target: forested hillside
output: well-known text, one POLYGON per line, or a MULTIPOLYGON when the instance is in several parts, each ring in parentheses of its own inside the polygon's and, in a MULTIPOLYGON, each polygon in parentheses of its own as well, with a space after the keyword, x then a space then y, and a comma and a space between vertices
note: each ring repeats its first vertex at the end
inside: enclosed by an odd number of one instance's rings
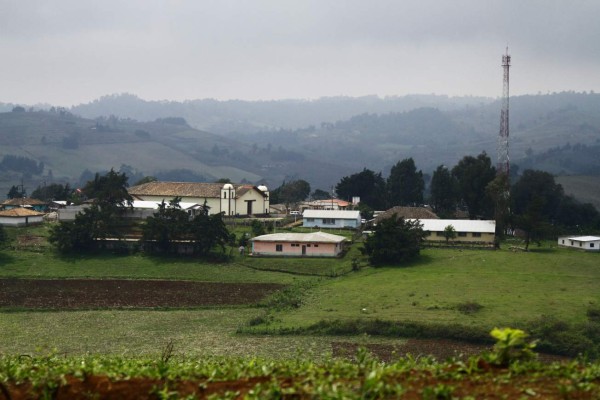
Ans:
POLYGON ((3 199, 12 186, 23 183, 28 194, 37 187, 56 182, 78 184, 87 180, 96 172, 113 168, 126 173, 134 181, 148 175, 165 180, 198 181, 212 181, 222 178, 227 178, 237 182, 281 182, 288 175, 307 173, 334 181, 343 173, 342 169, 313 160, 278 146, 258 147, 192 128, 180 117, 159 118, 151 122, 142 122, 114 117, 91 119, 80 118, 63 109, 53 111, 14 111, 0 114, 0 194, 3 199))
MULTIPOLYGON (((428 175, 440 165, 452 166, 466 155, 476 155, 484 151, 495 161, 499 121, 500 104, 498 100, 472 97, 452 98, 446 96, 426 95, 380 98, 375 96, 355 98, 335 97, 316 100, 241 101, 196 100, 183 102, 145 101, 132 95, 114 95, 68 109, 51 108, 47 111, 33 111, 28 107, 16 107, 0 115, 0 163, 4 156, 25 157, 45 168, 39 174, 1 168, 0 194, 24 178, 31 191, 38 183, 67 182, 76 183, 86 169, 87 178, 93 172, 121 168, 132 177, 151 175, 170 180, 210 180, 228 178, 234 181, 265 182, 274 188, 286 180, 305 179, 315 189, 329 189, 344 176, 368 168, 387 176, 392 165, 405 158, 413 158, 418 168, 428 175)), ((515 170, 540 169, 559 175, 597 175, 600 144, 600 94, 565 92, 542 95, 514 96, 511 100, 510 156, 515 170)))

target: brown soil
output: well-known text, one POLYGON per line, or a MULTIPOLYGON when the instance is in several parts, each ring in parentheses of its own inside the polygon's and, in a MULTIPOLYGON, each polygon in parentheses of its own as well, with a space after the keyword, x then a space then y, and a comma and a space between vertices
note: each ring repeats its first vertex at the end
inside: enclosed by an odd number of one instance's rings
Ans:
POLYGON ((104 280, 82 279, 62 280, 20 279, 0 279, 0 308, 60 309, 135 308, 172 308, 254 304, 275 291, 281 289, 285 285, 277 284, 249 283, 226 283, 150 280, 104 280))
MULTIPOLYGON (((8 399, 19 400, 42 398, 63 399, 121 399, 126 400, 167 398, 164 393, 169 393, 169 398, 192 396, 199 399, 223 397, 227 392, 236 394, 233 398, 242 399, 255 386, 261 384, 275 385, 282 389, 296 387, 296 393, 287 395, 281 392, 273 398, 292 399, 308 399, 315 398, 315 387, 305 377, 279 378, 268 376, 242 379, 234 381, 209 382, 204 380, 166 382, 162 380, 145 378, 130 378, 126 380, 112 380, 105 376, 89 376, 83 379, 65 375, 64 381, 49 393, 45 393, 27 383, 17 385, 0 383, 0 400, 8 399), (157 392, 162 391, 162 395, 157 392)), ((401 398, 411 400, 428 398, 432 399, 461 398, 468 396, 475 399, 590 399, 597 399, 600 394, 598 387, 590 389, 577 389, 564 393, 560 388, 571 383, 567 380, 559 380, 548 376, 526 375, 509 376, 506 370, 485 368, 484 371, 447 379, 434 378, 430 373, 414 370, 398 376, 390 377, 386 382, 400 384, 405 391, 401 398), (451 396, 443 393, 444 388, 451 389, 451 396)), ((337 383, 344 385, 361 386, 361 380, 337 383)))
MULTIPOLYGON (((445 339, 408 339, 405 344, 400 345, 378 344, 369 344, 363 345, 367 351, 382 361, 392 362, 408 355, 415 357, 431 356, 440 361, 448 360, 452 358, 465 360, 469 357, 478 355, 487 350, 491 350, 491 346, 484 345, 445 339)), ((349 342, 332 342, 332 353, 334 357, 342 357, 352 359, 356 354, 360 344, 349 342)), ((544 362, 563 361, 571 360, 570 358, 561 356, 537 353, 539 360, 544 362)))

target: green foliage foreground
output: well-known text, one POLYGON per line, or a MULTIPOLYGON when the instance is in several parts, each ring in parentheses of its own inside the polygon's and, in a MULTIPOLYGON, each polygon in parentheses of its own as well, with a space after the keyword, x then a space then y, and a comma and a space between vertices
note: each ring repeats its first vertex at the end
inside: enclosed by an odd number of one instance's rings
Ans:
POLYGON ((158 358, 135 358, 90 356, 67 358, 54 355, 36 358, 8 356, 0 357, 0 389, 6 398, 11 398, 10 393, 25 389, 41 398, 55 398, 61 395, 84 395, 77 388, 92 398, 126 393, 137 394, 139 398, 171 399, 176 398, 331 398, 358 399, 395 398, 449 399, 454 398, 483 398, 499 395, 503 398, 519 398, 525 395, 532 398, 567 398, 592 399, 600 396, 600 365, 581 362, 543 364, 533 361, 512 360, 505 368, 488 363, 489 354, 462 361, 436 362, 430 359, 402 358, 393 363, 383 363, 369 355, 365 349, 359 349, 353 360, 327 359, 319 363, 300 358, 283 361, 274 361, 262 359, 196 358, 173 356, 173 348, 167 346, 158 358), (120 384, 93 385, 100 379, 120 384))

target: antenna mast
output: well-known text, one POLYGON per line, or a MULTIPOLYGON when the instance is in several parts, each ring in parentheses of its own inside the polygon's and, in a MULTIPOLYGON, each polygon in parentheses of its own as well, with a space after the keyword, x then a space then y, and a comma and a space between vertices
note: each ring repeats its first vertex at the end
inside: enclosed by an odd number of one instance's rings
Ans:
POLYGON ((509 152, 509 83, 509 70, 511 61, 511 57, 508 53, 508 46, 506 49, 506 54, 502 56, 502 65, 504 73, 503 80, 502 111, 501 109, 500 127, 497 152, 497 174, 505 174, 508 178, 510 173, 509 152))

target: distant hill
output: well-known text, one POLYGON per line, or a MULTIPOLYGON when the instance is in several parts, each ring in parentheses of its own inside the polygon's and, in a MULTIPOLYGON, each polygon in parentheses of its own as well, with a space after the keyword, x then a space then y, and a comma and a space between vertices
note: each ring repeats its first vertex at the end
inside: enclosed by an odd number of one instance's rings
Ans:
POLYGON ((414 95, 380 98, 376 96, 350 97, 329 97, 312 100, 302 100, 298 99, 263 101, 249 101, 237 100, 219 101, 212 99, 190 100, 182 102, 168 101, 147 101, 130 94, 119 94, 102 97, 89 103, 72 107, 70 111, 83 117, 90 118, 113 115, 118 117, 131 118, 141 121, 152 121, 159 117, 178 116, 185 118, 191 125, 197 128, 219 134, 238 133, 252 133, 267 130, 307 128, 311 125, 319 126, 322 122, 333 122, 347 119, 363 113, 382 113, 410 111, 417 108, 430 107, 442 110, 450 110, 490 103, 492 99, 481 97, 452 97, 437 95, 414 95))
POLYGON ((64 109, 53 112, 42 111, 0 113, 0 161, 6 155, 25 157, 44 165, 43 173, 37 175, 20 171, 0 170, 0 199, 4 197, 12 185, 20 184, 22 179, 30 194, 38 185, 56 182, 77 184, 83 172, 91 173, 112 169, 122 169, 139 176, 152 175, 171 180, 200 180, 211 181, 221 178, 228 178, 236 182, 266 182, 272 185, 278 185, 285 179, 305 172, 322 176, 327 182, 337 179, 343 170, 327 163, 308 159, 298 153, 275 146, 267 148, 254 147, 228 138, 192 128, 181 118, 164 118, 149 122, 139 122, 129 119, 109 118, 89 119, 77 117, 64 109))
MULTIPOLYGON (((382 98, 371 96, 357 98, 334 97, 315 100, 241 101, 192 100, 183 102, 142 100, 133 95, 112 95, 66 110, 56 109, 52 112, 11 112, 0 114, 0 153, 26 156, 45 164, 46 172, 52 170, 54 178, 74 179, 84 170, 94 171, 124 165, 137 173, 210 180, 224 177, 239 181, 264 182, 277 187, 283 180, 306 179, 313 188, 328 189, 343 177, 366 168, 387 174, 391 166, 408 156, 414 158, 418 168, 430 174, 440 163, 452 167, 465 155, 476 155, 485 150, 495 161, 499 126, 500 100, 487 98, 418 95, 382 98)), ((556 174, 589 175, 598 174, 598 147, 600 143, 600 94, 565 92, 542 95, 515 96, 511 98, 510 159, 523 170, 527 168, 543 169, 556 174)), ((13 181, 20 176, 13 173, 8 180, 13 181)))
POLYGON ((586 203, 591 203, 600 211, 600 175, 596 175, 594 176, 557 176, 556 181, 563 186, 565 193, 571 195, 580 201, 586 203))

